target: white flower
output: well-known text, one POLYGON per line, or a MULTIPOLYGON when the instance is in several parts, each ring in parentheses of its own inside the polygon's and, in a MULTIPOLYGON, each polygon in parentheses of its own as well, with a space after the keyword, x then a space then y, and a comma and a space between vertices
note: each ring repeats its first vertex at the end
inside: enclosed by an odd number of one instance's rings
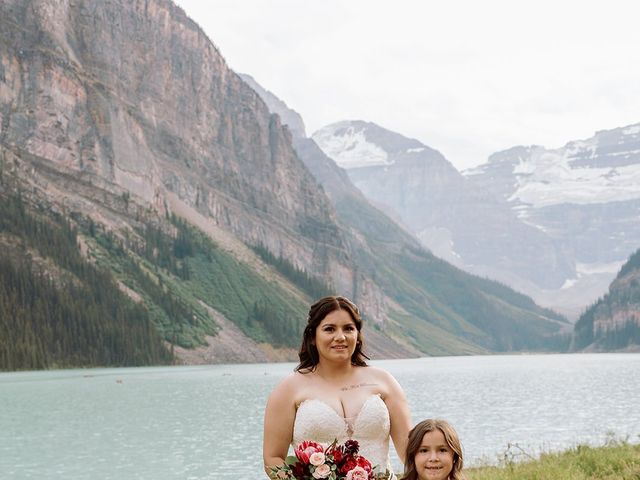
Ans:
POLYGON ((309 457, 309 461, 312 465, 317 466, 319 466, 325 463, 325 457, 324 453, 320 452, 315 452, 309 457))
POLYGON ((322 465, 317 466, 315 470, 312 474, 314 478, 318 479, 322 479, 326 478, 330 475, 331 471, 330 467, 326 464, 322 464, 322 465))
POLYGON ((367 480, 368 478, 368 474, 367 472, 364 468, 357 466, 351 470, 347 473, 346 480, 367 480))

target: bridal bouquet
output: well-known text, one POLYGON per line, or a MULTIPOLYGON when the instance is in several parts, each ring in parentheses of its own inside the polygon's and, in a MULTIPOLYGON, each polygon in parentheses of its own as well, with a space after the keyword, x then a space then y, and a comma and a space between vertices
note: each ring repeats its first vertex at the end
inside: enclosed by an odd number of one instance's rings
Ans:
POLYGON ((378 473, 366 458, 358 454, 359 448, 358 442, 354 440, 348 440, 343 444, 338 444, 336 440, 328 446, 310 441, 304 441, 294 449, 295 456, 288 456, 284 465, 272 468, 271 478, 285 480, 387 480, 391 477, 389 472, 378 473))

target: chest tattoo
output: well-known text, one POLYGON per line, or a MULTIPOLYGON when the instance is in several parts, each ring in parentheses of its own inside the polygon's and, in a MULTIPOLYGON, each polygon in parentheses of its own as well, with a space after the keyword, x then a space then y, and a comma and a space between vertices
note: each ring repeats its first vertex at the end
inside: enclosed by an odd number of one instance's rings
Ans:
POLYGON ((379 385, 375 383, 359 383, 361 384, 356 384, 343 387, 340 388, 341 391, 346 391, 355 389, 363 387, 374 387, 379 385))

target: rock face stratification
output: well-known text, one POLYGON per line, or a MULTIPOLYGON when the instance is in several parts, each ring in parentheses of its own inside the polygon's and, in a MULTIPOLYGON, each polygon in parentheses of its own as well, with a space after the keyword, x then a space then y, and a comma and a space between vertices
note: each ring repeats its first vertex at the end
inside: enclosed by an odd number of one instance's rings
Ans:
POLYGON ((0 5, 6 39, 2 44, 0 95, 2 146, 17 152, 26 152, 72 174, 80 174, 98 178, 133 193, 159 210, 167 209, 166 192, 170 192, 246 242, 263 244, 275 253, 284 253, 300 268, 330 275, 344 243, 325 195, 296 156, 288 133, 268 110, 261 98, 227 67, 223 57, 195 23, 170 1, 151 1, 68 1, 4 2, 0 5))

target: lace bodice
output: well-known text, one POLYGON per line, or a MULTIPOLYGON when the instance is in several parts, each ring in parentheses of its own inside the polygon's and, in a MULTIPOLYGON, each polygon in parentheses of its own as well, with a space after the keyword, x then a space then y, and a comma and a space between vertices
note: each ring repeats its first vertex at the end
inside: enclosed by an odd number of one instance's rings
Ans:
POLYGON ((321 443, 331 443, 335 438, 340 444, 351 438, 358 441, 360 445, 360 454, 366 457, 374 466, 378 465, 380 470, 391 469, 389 458, 389 443, 390 421, 389 414, 386 405, 379 395, 373 395, 366 400, 357 416, 352 419, 346 419, 337 413, 330 405, 319 399, 311 399, 303 401, 299 406, 295 418, 292 445, 297 445, 305 440, 315 441, 321 443))

